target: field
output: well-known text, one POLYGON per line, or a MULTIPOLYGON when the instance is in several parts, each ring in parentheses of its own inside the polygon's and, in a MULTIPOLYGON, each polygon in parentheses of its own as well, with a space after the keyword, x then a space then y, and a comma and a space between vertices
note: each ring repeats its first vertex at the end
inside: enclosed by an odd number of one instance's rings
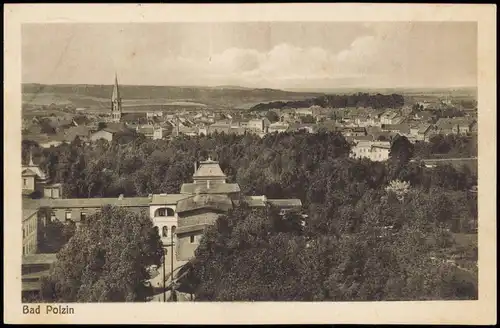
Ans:
MULTIPOLYGON (((123 85, 120 89, 124 110, 146 106, 167 106, 192 107, 225 108, 229 109, 245 107, 249 104, 287 99, 291 100, 311 98, 320 95, 316 93, 301 93, 270 89, 251 89, 231 87, 221 87, 217 88, 205 87, 144 86, 135 86, 123 85)), ((108 110, 112 89, 112 85, 51 85, 23 84, 23 104, 35 106, 48 106, 52 104, 62 106, 71 105, 77 108, 85 108, 92 111, 99 110, 108 110)))

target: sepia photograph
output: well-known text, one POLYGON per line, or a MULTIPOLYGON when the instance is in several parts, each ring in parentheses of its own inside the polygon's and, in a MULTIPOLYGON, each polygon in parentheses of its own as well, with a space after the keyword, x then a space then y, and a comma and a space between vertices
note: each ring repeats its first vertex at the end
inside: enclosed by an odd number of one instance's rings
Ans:
POLYGON ((20 24, 20 140, 21 173, 22 246, 18 281, 23 314, 73 315, 77 303, 109 303, 304 302, 479 301, 479 268, 479 116, 482 109, 478 94, 478 22, 470 20, 386 21, 359 20, 355 21, 260 21, 28 22, 20 24))

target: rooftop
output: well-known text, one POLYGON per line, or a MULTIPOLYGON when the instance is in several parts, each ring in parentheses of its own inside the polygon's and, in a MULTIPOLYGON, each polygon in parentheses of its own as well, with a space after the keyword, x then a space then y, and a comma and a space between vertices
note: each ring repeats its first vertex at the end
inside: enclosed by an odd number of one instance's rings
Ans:
POLYGON ((85 198, 63 199, 52 199, 44 198, 36 200, 39 207, 66 208, 99 208, 108 205, 120 206, 129 207, 148 207, 151 201, 148 197, 131 197, 122 199, 116 198, 85 198))
POLYGON ((29 281, 30 282, 23 281, 22 284, 22 291, 39 291, 41 288, 41 282, 39 281, 35 282, 29 281))
POLYGON ((55 253, 42 253, 38 254, 24 255, 22 258, 22 264, 25 265, 47 264, 51 264, 57 261, 57 254, 55 253))
POLYGON ((24 221, 30 218, 37 213, 37 210, 35 209, 27 209, 23 208, 23 221, 24 221))
POLYGON ((233 207, 231 199, 225 195, 197 195, 178 201, 176 209, 177 213, 181 213, 202 208, 223 211, 228 211, 233 207))
POLYGON ((172 205, 177 204, 178 201, 187 198, 191 196, 184 194, 154 194, 150 203, 150 205, 172 205))
POLYGON ((264 207, 266 204, 267 198, 264 196, 245 196, 244 198, 243 196, 243 201, 249 205, 251 207, 264 207))
POLYGON ((29 165, 25 166, 22 167, 22 175, 25 176, 35 175, 42 180, 46 180, 46 176, 44 172, 37 166, 32 164, 29 165))
POLYGON ((208 160, 204 161, 200 161, 200 165, 196 172, 194 173, 193 177, 206 177, 210 176, 217 177, 226 177, 226 176, 222 171, 217 161, 213 161, 210 157, 208 160))
POLYGON ((181 234, 190 232, 199 231, 204 229, 209 225, 207 224, 196 224, 198 225, 185 226, 181 227, 177 227, 176 232, 176 234, 181 234))
POLYGON ((181 187, 180 193, 183 194, 223 194, 240 192, 240 188, 238 184, 234 183, 214 183, 207 187, 207 185, 203 183, 184 183, 181 187))
POLYGON ((275 206, 282 207, 301 207, 302 205, 302 203, 300 199, 269 199, 267 200, 271 205, 275 206))

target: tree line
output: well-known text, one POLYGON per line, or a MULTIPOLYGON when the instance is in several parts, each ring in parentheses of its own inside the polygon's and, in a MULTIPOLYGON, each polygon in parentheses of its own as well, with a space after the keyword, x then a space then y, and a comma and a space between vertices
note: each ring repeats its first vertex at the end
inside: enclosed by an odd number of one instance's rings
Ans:
MULTIPOLYGON (((218 160, 229 181, 238 182, 244 195, 265 195, 269 198, 298 198, 302 200, 307 219, 291 215, 283 217, 274 214, 273 209, 259 212, 240 207, 224 216, 206 232, 189 272, 191 290, 199 300, 360 300, 477 299, 477 272, 464 270, 445 262, 455 254, 472 263, 477 260, 477 249, 464 248, 455 242, 453 233, 472 233, 477 217, 477 195, 468 190, 477 183, 477 175, 466 167, 456 168, 450 165, 440 165, 433 170, 414 160, 416 147, 404 137, 396 137, 392 142, 390 158, 387 162, 373 162, 367 159, 349 158, 350 146, 341 134, 328 132, 312 134, 296 132, 266 135, 263 139, 251 134, 238 136, 222 134, 194 137, 183 136, 170 140, 150 140, 139 137, 132 140, 108 142, 104 140, 86 144, 77 139, 71 143, 43 150, 30 143, 23 143, 23 157, 27 161, 29 148, 33 147, 36 160, 54 181, 63 183, 64 197, 90 197, 145 196, 152 193, 178 193, 182 183, 191 181, 195 161, 211 156, 218 160)), ((52 287, 69 300, 133 300, 142 299, 143 291, 109 290, 108 279, 90 275, 87 286, 98 286, 77 297, 76 287, 52 287), (99 291, 101 287, 106 289, 105 296, 99 291)), ((59 254, 79 250, 96 234, 105 239, 111 226, 97 226, 85 237, 72 238, 59 254)), ((131 214, 109 211, 99 218, 126 217, 131 214)), ((97 261, 97 255, 89 251, 84 261, 97 261)), ((58 281, 67 275, 67 269, 61 269, 58 281)), ((132 285, 137 286, 146 276, 141 276, 132 285)), ((99 267, 103 265, 112 259, 106 257, 99 267)), ((75 282, 83 279, 77 274, 75 282)))
POLYGON ((317 97, 303 100, 285 101, 276 101, 265 103, 261 103, 251 107, 250 111, 264 111, 272 109, 306 108, 313 106, 319 106, 325 108, 368 107, 376 109, 385 108, 401 108, 405 103, 404 96, 397 94, 384 95, 382 94, 355 93, 357 94, 345 95, 324 95, 317 97))

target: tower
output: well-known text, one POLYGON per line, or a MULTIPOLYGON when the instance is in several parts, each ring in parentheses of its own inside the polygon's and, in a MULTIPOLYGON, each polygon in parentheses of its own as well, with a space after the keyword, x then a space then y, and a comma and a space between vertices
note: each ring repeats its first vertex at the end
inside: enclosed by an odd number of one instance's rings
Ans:
POLYGON ((112 121, 116 122, 120 122, 122 114, 121 100, 119 90, 118 82, 116 72, 115 74, 115 82, 111 99, 111 107, 112 121))

